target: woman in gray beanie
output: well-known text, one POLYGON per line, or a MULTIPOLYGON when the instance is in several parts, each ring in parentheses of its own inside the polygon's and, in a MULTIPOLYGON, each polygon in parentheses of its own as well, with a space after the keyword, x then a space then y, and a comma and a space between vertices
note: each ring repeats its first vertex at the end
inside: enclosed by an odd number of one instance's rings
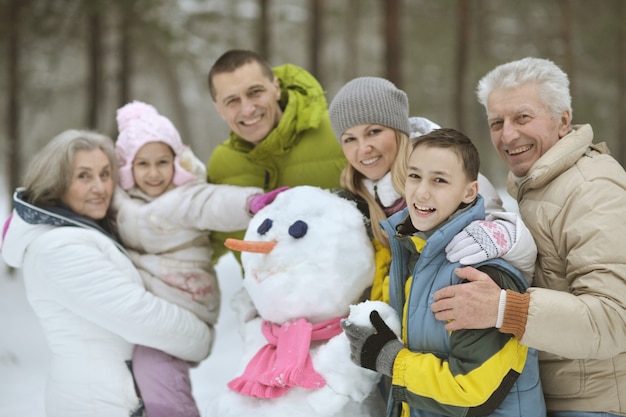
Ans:
POLYGON ((377 223, 405 207, 402 195, 407 159, 410 152, 410 142, 408 138, 410 133, 408 99, 405 92, 396 88, 390 81, 376 77, 361 77, 354 79, 343 86, 336 94, 329 107, 329 115, 333 130, 349 163, 344 168, 341 178, 342 187, 366 201, 370 213, 366 213, 371 221, 373 237, 385 247, 389 247, 388 238, 377 223), (397 158, 397 155, 405 155, 405 158, 397 158))
MULTIPOLYGON (((355 200, 370 222, 377 260, 377 271, 369 299, 386 300, 383 282, 390 257, 389 239, 378 223, 404 208, 404 183, 407 173, 407 162, 411 147, 410 137, 415 137, 440 127, 426 118, 409 118, 408 95, 388 80, 377 77, 359 77, 350 81, 339 90, 329 105, 329 115, 333 130, 349 163, 342 172, 341 184, 344 189, 343 194, 355 200)), ((499 196, 494 188, 484 176, 479 175, 479 189, 486 203, 488 225, 478 222, 472 223, 454 239, 449 246, 448 257, 450 261, 471 264, 495 257, 503 257, 523 272, 529 281, 532 277, 536 255, 536 248, 528 230, 517 214, 505 212, 499 196), (506 238, 496 240, 494 233, 506 238)))

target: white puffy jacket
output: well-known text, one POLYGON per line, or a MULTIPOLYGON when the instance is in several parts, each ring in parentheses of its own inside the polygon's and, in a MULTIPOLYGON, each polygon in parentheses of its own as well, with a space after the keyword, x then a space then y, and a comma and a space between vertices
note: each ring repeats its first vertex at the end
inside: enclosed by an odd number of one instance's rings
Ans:
MULTIPOLYGON (((189 311, 156 297, 145 290, 141 278, 123 249, 103 232, 78 223, 73 226, 46 225, 33 218, 42 215, 40 210, 19 200, 19 196, 14 200, 27 206, 28 215, 21 214, 32 224, 27 223, 15 210, 3 244, 2 257, 11 267, 22 268, 28 299, 42 326, 52 352, 51 367, 46 388, 46 416, 51 417, 127 417, 138 405, 132 377, 124 361, 130 360, 134 343, 149 346, 189 361, 200 361, 208 355, 211 336, 209 327, 189 311)), ((64 218, 59 218, 57 223, 63 223, 64 218)))

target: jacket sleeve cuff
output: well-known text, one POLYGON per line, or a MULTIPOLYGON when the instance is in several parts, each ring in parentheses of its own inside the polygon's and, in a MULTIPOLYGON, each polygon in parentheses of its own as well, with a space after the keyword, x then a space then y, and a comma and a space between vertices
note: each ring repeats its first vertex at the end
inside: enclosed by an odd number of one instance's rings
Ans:
POLYGON ((499 330, 503 333, 513 334, 516 338, 521 339, 525 331, 528 313, 528 309, 530 300, 530 293, 525 293, 521 294, 512 290, 507 290, 506 295, 506 303, 502 325, 499 330))

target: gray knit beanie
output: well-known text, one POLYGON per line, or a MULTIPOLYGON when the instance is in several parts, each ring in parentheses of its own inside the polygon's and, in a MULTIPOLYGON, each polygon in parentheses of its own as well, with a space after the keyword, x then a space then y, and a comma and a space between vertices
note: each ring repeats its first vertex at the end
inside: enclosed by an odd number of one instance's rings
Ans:
POLYGON ((394 84, 386 79, 375 77, 359 77, 350 81, 339 90, 330 104, 329 109, 329 115, 333 131, 336 137, 340 142, 341 135, 348 129, 354 126, 362 124, 378 124, 398 130, 408 135, 410 131, 409 122, 408 98, 405 92, 396 88, 394 84))

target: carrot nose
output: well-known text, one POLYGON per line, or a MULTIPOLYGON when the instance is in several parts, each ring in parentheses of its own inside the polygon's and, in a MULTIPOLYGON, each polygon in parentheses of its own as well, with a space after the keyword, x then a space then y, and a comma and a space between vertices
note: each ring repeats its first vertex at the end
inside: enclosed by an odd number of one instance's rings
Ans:
POLYGON ((230 238, 227 238, 224 243, 227 248, 243 252, 262 253, 268 253, 276 246, 277 242, 271 241, 248 241, 230 238))

